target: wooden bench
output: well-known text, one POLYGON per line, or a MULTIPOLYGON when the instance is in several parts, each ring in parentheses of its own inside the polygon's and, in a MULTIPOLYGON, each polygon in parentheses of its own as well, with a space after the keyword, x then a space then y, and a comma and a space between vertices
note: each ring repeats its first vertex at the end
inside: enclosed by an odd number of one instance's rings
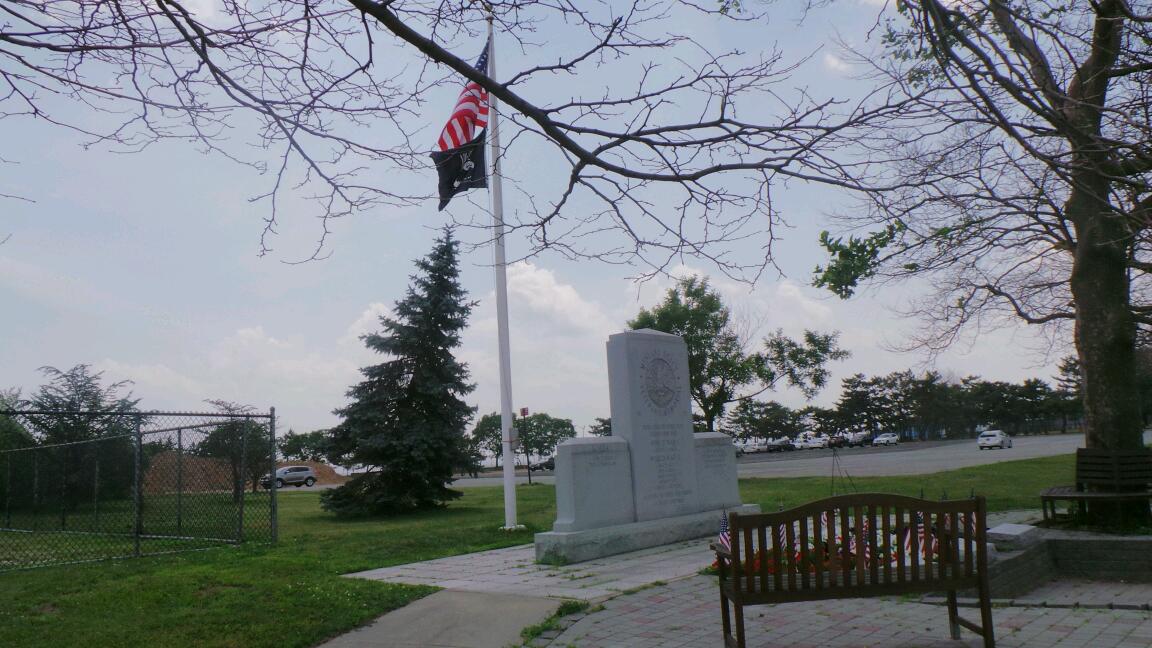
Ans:
POLYGON ((1144 449, 1121 451, 1081 448, 1076 451, 1075 486, 1060 486, 1047 489, 1040 494, 1044 520, 1057 519, 1056 501, 1069 501, 1075 503, 1076 512, 1072 513, 1073 517, 1084 517, 1086 503, 1093 501, 1104 501, 1147 500, 1152 499, 1152 450, 1144 449))
POLYGON ((725 647, 746 648, 743 610, 745 606, 816 600, 900 595, 909 593, 946 592, 951 638, 959 639, 961 625, 983 636, 984 648, 995 648, 987 574, 986 511, 984 498, 935 502, 890 494, 855 494, 829 498, 777 513, 749 515, 728 514, 730 549, 713 542, 719 570, 719 587, 725 647), (978 591, 981 621, 979 625, 958 617, 957 591, 970 589, 978 591))

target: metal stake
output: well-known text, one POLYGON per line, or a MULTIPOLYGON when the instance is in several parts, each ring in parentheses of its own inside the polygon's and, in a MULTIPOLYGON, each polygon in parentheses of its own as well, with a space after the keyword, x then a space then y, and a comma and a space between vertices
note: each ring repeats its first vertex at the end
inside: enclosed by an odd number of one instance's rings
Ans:
POLYGON ((141 536, 143 531, 142 512, 141 472, 142 450, 141 421, 138 414, 135 419, 134 452, 133 491, 134 513, 133 538, 134 542, 133 554, 138 557, 141 555, 141 536))
POLYGON ((239 475, 240 479, 239 488, 239 500, 237 508, 237 514, 235 536, 237 545, 244 542, 244 507, 246 496, 246 444, 249 421, 244 421, 242 425, 241 440, 241 451, 239 469, 239 475))
POLYGON ((93 489, 93 530, 98 532, 101 527, 100 523, 99 504, 99 480, 100 470, 99 455, 98 450, 95 456, 93 489))
POLYGON ((60 450, 60 512, 60 528, 62 531, 66 529, 67 518, 66 514, 67 490, 67 476, 68 472, 67 457, 68 447, 61 447, 60 450))
POLYGON ((270 478, 270 506, 271 540, 274 543, 278 542, 278 520, 277 489, 275 481, 276 465, 276 411, 274 406, 270 410, 270 421, 269 425, 270 433, 270 468, 269 472, 270 478))
POLYGON ((11 457, 13 453, 9 452, 6 455, 6 479, 5 502, 5 528, 11 528, 11 500, 12 478, 11 457))
POLYGON ((183 483, 182 458, 183 451, 182 442, 182 429, 177 429, 177 436, 178 445, 177 460, 177 523, 176 523, 178 535, 183 535, 182 530, 182 515, 183 483))
POLYGON ((33 450, 33 496, 32 507, 33 517, 31 527, 38 527, 37 520, 38 520, 39 498, 39 477, 38 462, 39 452, 33 450))

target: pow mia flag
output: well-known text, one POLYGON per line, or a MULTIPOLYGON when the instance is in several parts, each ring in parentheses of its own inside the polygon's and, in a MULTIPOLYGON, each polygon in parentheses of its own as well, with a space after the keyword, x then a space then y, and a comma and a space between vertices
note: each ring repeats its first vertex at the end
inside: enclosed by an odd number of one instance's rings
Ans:
MULTIPOLYGON (((443 210, 453 196, 468 189, 487 187, 484 151, 485 133, 489 112, 489 92, 477 83, 469 80, 460 93, 451 115, 437 141, 438 150, 431 154, 439 175, 439 210, 443 210)), ((489 40, 474 67, 481 74, 488 74, 488 62, 491 45, 489 40)))
POLYGON ((444 209, 453 196, 471 188, 487 188, 487 171, 485 155, 486 130, 482 130, 475 139, 460 147, 444 151, 436 151, 430 154, 438 170, 439 184, 439 212, 444 209))

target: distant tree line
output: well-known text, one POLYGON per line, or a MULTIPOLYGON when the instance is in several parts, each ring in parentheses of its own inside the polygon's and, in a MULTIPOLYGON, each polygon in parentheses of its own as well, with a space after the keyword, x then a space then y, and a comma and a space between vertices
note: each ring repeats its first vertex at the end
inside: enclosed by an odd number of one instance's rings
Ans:
MULTIPOLYGON (((971 437, 986 427, 1001 429, 1013 435, 1077 431, 1084 414, 1081 390, 1080 366, 1074 356, 1062 360, 1052 383, 1035 377, 1018 383, 984 380, 977 376, 968 376, 956 381, 945 380, 939 372, 931 371, 918 375, 908 370, 880 376, 852 375, 841 380, 841 395, 833 408, 810 406, 794 409, 773 401, 746 400, 739 403, 725 420, 724 431, 737 438, 794 437, 803 432, 834 434, 845 432, 865 432, 871 434, 894 432, 908 440, 971 437)), ((1145 421, 1152 419, 1152 362, 1144 362, 1141 386, 1145 404, 1145 421)), ((1152 354, 1144 354, 1145 360, 1152 360, 1152 354)))

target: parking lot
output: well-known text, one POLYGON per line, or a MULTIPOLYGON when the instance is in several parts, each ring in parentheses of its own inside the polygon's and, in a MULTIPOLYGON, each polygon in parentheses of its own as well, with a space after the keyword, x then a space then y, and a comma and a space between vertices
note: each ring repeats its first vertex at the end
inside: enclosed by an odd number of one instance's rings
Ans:
MULTIPOLYGON (((1015 460, 1072 453, 1085 442, 1083 434, 1074 434, 1013 437, 1014 445, 1008 449, 978 450, 975 439, 915 442, 903 442, 896 446, 808 450, 796 450, 789 452, 747 454, 738 459, 738 473, 740 477, 788 477, 825 476, 831 474, 834 452, 840 468, 850 476, 872 476, 926 474, 966 467, 1015 460)), ((467 478, 456 480, 454 487, 498 486, 503 482, 498 473, 489 473, 477 479, 467 478)), ((552 472, 533 473, 533 482, 554 483, 552 472)), ((517 483, 527 483, 527 470, 520 469, 517 478, 517 483)), ((1152 440, 1152 433, 1145 431, 1145 442, 1152 440)))
POLYGON ((1013 438, 1014 446, 1008 449, 978 450, 975 439, 916 442, 905 442, 896 446, 809 450, 800 450, 767 454, 761 453, 746 455, 740 458, 738 468, 740 477, 791 477, 827 475, 831 473, 834 452, 841 468, 851 476, 870 476, 927 474, 971 466, 1022 459, 1073 453, 1076 448, 1083 446, 1084 438, 1082 434, 1023 436, 1013 438))

